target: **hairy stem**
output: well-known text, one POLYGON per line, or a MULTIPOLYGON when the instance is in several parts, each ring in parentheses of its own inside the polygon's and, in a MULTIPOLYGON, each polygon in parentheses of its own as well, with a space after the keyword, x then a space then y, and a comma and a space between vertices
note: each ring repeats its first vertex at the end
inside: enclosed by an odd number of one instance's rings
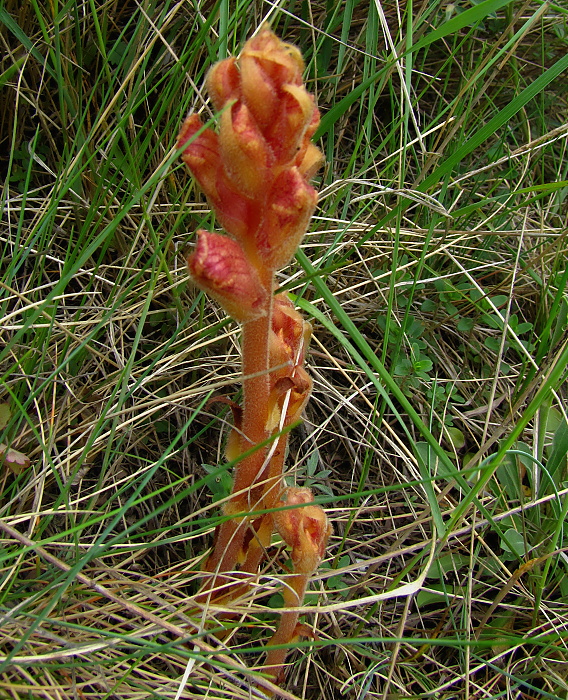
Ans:
MULTIPOLYGON (((281 615, 280 622, 277 630, 267 644, 267 655, 264 667, 274 678, 278 678, 282 671, 289 650, 285 648, 271 649, 272 645, 291 644, 297 634, 297 628, 299 616, 299 612, 293 609, 285 611, 281 615)), ((295 574, 285 587, 283 593, 285 607, 292 608, 302 604, 307 586, 310 578, 310 574, 295 574)))
MULTIPOLYGON (((242 424, 241 451, 246 452, 256 445, 261 445, 268 437, 266 426, 269 401, 269 341, 272 319, 272 294, 273 272, 269 273, 264 281, 264 286, 268 290, 265 314, 256 319, 243 324, 242 331, 242 354, 244 406, 242 424)), ((233 497, 225 512, 235 516, 221 524, 218 529, 214 549, 207 562, 205 569, 212 573, 234 570, 242 552, 247 529, 250 525, 248 517, 238 518, 238 513, 249 513, 255 508, 262 507, 259 501, 259 495, 253 487, 261 477, 267 454, 268 447, 264 446, 255 450, 236 464, 233 487, 233 497)), ((204 587, 206 591, 224 582, 214 577, 204 587)))
MULTIPOLYGON (((204 569, 211 573, 216 573, 230 571, 234 569, 237 561, 238 555, 241 549, 246 529, 246 522, 232 518, 220 524, 217 531, 214 548, 205 565, 204 569)), ((206 591, 221 585, 228 581, 227 577, 222 577, 216 575, 208 580, 203 586, 203 590, 206 591)))
MULTIPOLYGON (((243 392, 242 451, 246 452, 265 441, 268 437, 266 426, 269 401, 269 341, 272 319, 272 274, 267 285, 270 291, 265 315, 242 325, 242 344, 243 392)), ((253 486, 259 479, 266 459, 267 447, 262 447, 242 459, 235 467, 233 493, 237 494, 253 486)), ((253 495, 249 492, 246 496, 246 505, 250 507, 253 503, 253 495)), ((243 495, 235 495, 235 500, 244 500, 243 495)))

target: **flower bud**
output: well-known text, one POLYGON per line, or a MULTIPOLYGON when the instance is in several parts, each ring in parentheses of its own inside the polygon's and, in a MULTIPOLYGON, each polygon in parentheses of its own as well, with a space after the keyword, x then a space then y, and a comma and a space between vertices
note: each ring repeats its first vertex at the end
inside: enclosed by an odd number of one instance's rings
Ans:
POLYGON ((219 198, 216 186, 217 174, 222 165, 221 161, 218 136, 212 129, 206 128, 200 134, 196 135, 204 126, 198 114, 190 114, 183 123, 179 134, 177 144, 179 148, 185 147, 181 157, 189 168, 205 195, 213 201, 219 198))
POLYGON ((207 74, 205 84, 214 106, 218 112, 231 100, 237 100, 240 96, 240 75, 236 65, 236 60, 233 56, 213 65, 207 74))
POLYGON ((315 571, 324 555, 326 546, 332 531, 332 528, 325 513, 319 505, 306 505, 313 501, 312 489, 306 488, 289 487, 284 493, 278 506, 298 506, 275 512, 273 516, 276 529, 284 540, 291 548, 291 554, 295 573, 306 574, 310 575, 315 571))
POLYGON ((221 123, 219 136, 221 153, 223 161, 232 181, 242 189, 245 195, 257 197, 265 190, 269 177, 268 169, 273 159, 269 148, 246 104, 238 102, 230 108, 224 111, 221 117, 221 123))
POLYGON ((239 62, 243 97, 261 129, 266 129, 275 119, 279 105, 279 99, 276 86, 262 67, 256 56, 251 56, 249 51, 245 49, 239 62))
POLYGON ((260 31, 245 44, 240 59, 240 64, 250 57, 258 61, 265 74, 278 88, 287 83, 301 84, 304 64, 300 50, 296 46, 284 42, 275 35, 266 23, 260 31))
POLYGON ((263 132, 273 126, 281 111, 281 93, 290 85, 301 85, 304 66, 301 54, 297 48, 281 41, 265 25, 259 33, 245 44, 239 62, 243 98, 263 132))
POLYGON ((260 256, 272 269, 278 269, 284 266, 293 256, 305 233, 308 224, 317 202, 317 193, 302 176, 298 168, 293 167, 285 170, 277 177, 268 196, 265 218, 257 235, 257 243, 260 256))
POLYGON ((195 283, 219 302, 230 316, 242 323, 255 319, 266 313, 267 292, 261 283, 258 273, 248 260, 239 243, 223 235, 200 230, 195 251, 188 259, 188 266, 190 274, 195 283))

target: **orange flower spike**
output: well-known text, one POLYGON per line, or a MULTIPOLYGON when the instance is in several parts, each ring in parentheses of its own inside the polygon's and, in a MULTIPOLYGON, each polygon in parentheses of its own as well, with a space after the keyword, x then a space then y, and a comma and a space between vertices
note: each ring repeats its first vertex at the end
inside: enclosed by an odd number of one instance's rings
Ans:
POLYGON ((200 230, 195 251, 188 259, 188 266, 191 277, 196 284, 219 302, 230 316, 242 323, 258 318, 266 313, 267 292, 261 283, 256 270, 248 260, 239 244, 228 237, 218 234, 200 230))
MULTIPOLYGON (((236 460, 232 498, 224 511, 228 518, 219 527, 214 547, 204 570, 217 573, 204 586, 204 591, 213 591, 245 557, 242 571, 256 572, 270 537, 272 513, 263 516, 257 533, 259 540, 249 540, 249 513, 254 504, 271 508, 278 499, 286 450, 286 438, 273 432, 299 418, 313 385, 302 364, 312 328, 303 321, 286 294, 273 295, 274 273, 291 259, 304 234, 318 198, 308 181, 321 163, 322 155, 309 141, 319 123, 319 112, 302 82, 304 64, 299 50, 277 38, 266 25, 245 45, 239 59, 225 59, 211 68, 205 82, 215 110, 219 112, 218 135, 193 115, 184 122, 179 139, 183 157, 210 202, 221 225, 232 238, 200 230, 195 251, 187 262, 195 283, 219 301, 229 315, 242 323, 243 411, 241 428, 232 432, 227 449, 228 458, 236 460), (265 447, 272 436, 275 440, 273 451, 265 447)), ((291 591, 301 600, 311 574, 321 558, 330 530, 321 508, 307 505, 312 497, 310 491, 288 490, 285 502, 297 505, 290 516, 279 517, 281 534, 291 545, 295 569, 291 591)), ((299 613, 295 612, 282 615, 282 624, 272 643, 292 640, 299 613)), ((285 656, 268 654, 276 668, 285 656)), ((293 596, 286 601, 291 606, 297 604, 293 596)))

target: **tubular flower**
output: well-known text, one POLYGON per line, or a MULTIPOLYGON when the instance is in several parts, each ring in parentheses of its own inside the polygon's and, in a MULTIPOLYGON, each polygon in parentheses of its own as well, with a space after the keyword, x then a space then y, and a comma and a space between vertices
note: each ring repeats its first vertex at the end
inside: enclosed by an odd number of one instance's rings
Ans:
POLYGON ((219 149, 219 140, 217 134, 211 129, 205 128, 199 116, 195 114, 190 114, 183 123, 178 138, 178 147, 184 147, 182 158, 189 168, 207 197, 214 201, 219 199, 216 183, 219 171, 222 166, 219 149))
POLYGON ((223 61, 216 63, 209 71, 206 78, 206 87, 216 110, 220 111, 229 101, 238 99, 240 96, 240 76, 234 56, 223 61))
POLYGON ((296 309, 287 293, 280 293, 274 296, 273 307, 271 344, 270 350, 272 367, 288 361, 293 368, 303 364, 306 350, 311 336, 311 324, 305 321, 296 309))
POLYGON ((251 106, 256 118, 263 128, 269 127, 277 116, 281 107, 281 92, 284 85, 301 85, 304 65, 301 55, 297 48, 281 41, 265 25, 260 32, 245 45, 239 61, 241 72, 243 97, 251 106))
POLYGON ((303 237, 317 202, 317 193, 307 182, 303 177, 298 168, 292 167, 282 172, 275 180, 270 191, 264 220, 261 228, 257 236, 257 244, 259 253, 263 260, 276 269, 280 268, 290 261, 303 237))
POLYGON ((266 291, 262 285, 255 269, 250 263, 238 243, 222 235, 199 230, 196 250, 188 259, 188 267, 191 275, 196 284, 215 298, 234 319, 241 322, 246 322, 265 314, 266 291))
POLYGON ((282 538, 291 548, 291 554, 295 573, 311 575, 315 571, 324 555, 326 546, 332 529, 327 517, 321 507, 317 505, 309 505, 313 500, 312 490, 308 488, 290 487, 284 493, 278 506, 298 506, 279 511, 274 514, 275 526, 282 538))
POLYGON ((266 137, 275 155, 277 162, 286 163, 293 160, 302 147, 307 128, 311 120, 315 108, 313 97, 307 92, 303 86, 287 85, 283 91, 280 110, 275 120, 266 130, 266 137))
POLYGON ((277 506, 296 506, 275 512, 273 517, 275 526, 282 538, 291 548, 291 556, 294 567, 294 573, 288 580, 283 590, 284 605, 290 610, 282 612, 279 627, 267 644, 267 654, 264 668, 279 682, 284 677, 284 668, 287 652, 285 648, 274 649, 273 646, 290 644, 300 636, 314 636, 299 621, 299 612, 294 609, 302 604, 310 578, 321 562, 332 528, 323 510, 318 505, 309 505, 313 500, 313 494, 309 488, 297 488, 291 487, 285 491, 277 506))
POLYGON ((289 296, 284 292, 274 296, 273 306, 272 327, 269 339, 270 364, 273 369, 270 376, 270 409, 268 415, 268 429, 273 430, 280 425, 289 425, 299 419, 311 392, 312 381, 303 366, 305 356, 311 335, 311 327, 294 308, 289 296), (285 415, 281 416, 284 409, 285 415))
POLYGON ((205 128, 198 115, 190 114, 184 122, 178 138, 178 147, 184 147, 182 158, 189 168, 227 232, 246 246, 251 244, 249 231, 258 227, 259 217, 257 209, 252 201, 236 188, 229 178, 222 160, 218 134, 209 128, 205 128))
POLYGON ((233 106, 224 111, 221 117, 220 142, 222 157, 229 176, 233 183, 248 195, 257 198, 264 189, 269 175, 268 169, 273 164, 274 158, 251 112, 245 103, 237 101, 233 106))

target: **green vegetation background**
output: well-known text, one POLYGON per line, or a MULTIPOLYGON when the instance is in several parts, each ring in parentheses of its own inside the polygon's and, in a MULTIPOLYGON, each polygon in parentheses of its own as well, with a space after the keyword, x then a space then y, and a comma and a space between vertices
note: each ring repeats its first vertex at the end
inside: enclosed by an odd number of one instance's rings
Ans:
POLYGON ((566 698, 568 611, 566 512, 568 508, 566 385, 567 360, 568 10, 564 3, 499 0, 443 2, 262 2, 6 0, 0 4, 1 283, 0 288, 0 691, 1 698, 250 698, 254 670, 276 618, 287 555, 278 542, 254 589, 225 618, 214 608, 196 612, 191 598, 230 478, 222 453, 231 417, 206 401, 217 393, 239 398, 238 328, 188 283, 183 256, 197 228, 216 224, 173 148, 183 115, 196 108, 214 120, 200 87, 210 64, 234 52, 266 18, 282 38, 299 45, 305 57, 307 87, 315 93, 323 116, 317 139, 327 163, 317 180, 321 201, 296 262, 280 277, 315 328, 309 365, 315 386, 304 424, 295 430, 289 456, 288 482, 312 486, 334 523, 335 535, 308 599, 305 619, 318 636, 290 653, 287 698, 566 698))

